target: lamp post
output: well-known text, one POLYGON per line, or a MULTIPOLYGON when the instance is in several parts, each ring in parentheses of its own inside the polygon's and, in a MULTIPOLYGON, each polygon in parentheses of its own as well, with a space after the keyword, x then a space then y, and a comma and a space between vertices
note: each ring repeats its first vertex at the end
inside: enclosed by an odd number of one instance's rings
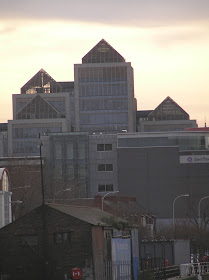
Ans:
POLYGON ((173 216, 172 225, 174 229, 174 216, 175 218, 174 211, 175 202, 178 198, 183 197, 187 197, 190 195, 188 194, 184 194, 177 196, 173 201, 173 216))
POLYGON ((104 199, 107 195, 111 194, 120 192, 118 191, 111 191, 113 192, 109 192, 105 194, 102 198, 102 212, 103 210, 104 199))
POLYGON ((204 196, 206 197, 201 198, 198 204, 198 224, 200 228, 200 210, 201 202, 205 199, 209 198, 209 196, 204 196))
POLYGON ((45 202, 45 192, 44 187, 43 174, 43 170, 42 155, 42 145, 43 145, 40 134, 39 132, 39 145, 40 161, 40 166, 41 178, 41 182, 42 198, 42 203, 44 206, 45 202))

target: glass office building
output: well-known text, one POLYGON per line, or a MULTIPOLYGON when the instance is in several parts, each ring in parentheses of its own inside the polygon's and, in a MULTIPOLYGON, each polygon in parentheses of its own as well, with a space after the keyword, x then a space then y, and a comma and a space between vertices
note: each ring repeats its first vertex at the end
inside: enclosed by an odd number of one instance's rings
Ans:
POLYGON ((119 131, 126 130, 131 132, 135 131, 136 102, 134 98, 133 75, 133 70, 130 63, 125 62, 124 58, 104 40, 101 40, 82 60, 82 64, 75 65, 75 84, 74 82, 75 98, 76 126, 76 131, 119 131))

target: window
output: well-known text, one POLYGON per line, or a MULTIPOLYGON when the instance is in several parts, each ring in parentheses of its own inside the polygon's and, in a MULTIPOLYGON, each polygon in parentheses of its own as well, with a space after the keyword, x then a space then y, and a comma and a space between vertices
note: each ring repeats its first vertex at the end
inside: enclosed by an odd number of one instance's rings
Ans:
POLYGON ((2 190, 8 192, 9 190, 9 181, 8 174, 4 169, 2 179, 2 190))
POLYGON ((112 144, 97 144, 97 151, 112 151, 112 144))
POLYGON ((81 179, 85 179, 86 177, 86 166, 84 165, 79 165, 79 171, 78 169, 79 173, 79 178, 81 179))
POLYGON ((62 157, 62 151, 61 144, 57 144, 56 146, 55 144, 55 158, 57 159, 61 159, 62 157))
POLYGON ((23 246, 27 246, 34 247, 38 245, 38 239, 37 235, 28 235, 26 236, 21 236, 21 245, 23 246))
POLYGON ((78 142, 78 158, 81 159, 85 158, 85 143, 83 142, 78 142))
POLYGON ((112 144, 105 144, 105 151, 111 151, 112 149, 112 144))
POLYGON ((73 159, 73 143, 71 142, 67 144, 67 159, 73 159))
POLYGON ((113 191, 113 184, 105 184, 107 185, 103 184, 99 184, 98 187, 98 192, 102 192, 113 191))
POLYGON ((107 164, 105 165, 106 167, 106 171, 113 171, 113 165, 111 164, 107 164))
POLYGON ((71 241, 71 236, 70 232, 64 232, 60 233, 54 233, 54 240, 55 244, 70 243, 71 241))
POLYGON ((73 179, 74 177, 74 165, 68 165, 67 168, 67 175, 69 179, 73 179))
POLYGON ((98 185, 98 192, 105 192, 105 185, 100 185, 102 184, 98 185))
POLYGON ((113 164, 98 164, 98 171, 113 171, 113 164))
POLYGON ((106 187, 106 191, 113 191, 113 184, 107 184, 106 187))
POLYGON ((104 151, 104 144, 97 144, 97 151, 104 151))
POLYGON ((105 171, 105 164, 98 164, 98 171, 105 171))
POLYGON ((62 166, 60 165, 55 165, 54 170, 54 176, 57 177, 61 177, 62 175, 62 166))

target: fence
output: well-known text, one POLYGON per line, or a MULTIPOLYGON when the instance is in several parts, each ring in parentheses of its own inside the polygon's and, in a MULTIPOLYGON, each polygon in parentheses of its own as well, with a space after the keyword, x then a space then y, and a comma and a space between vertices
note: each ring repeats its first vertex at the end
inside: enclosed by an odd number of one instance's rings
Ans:
POLYGON ((180 267, 180 275, 181 277, 185 276, 194 275, 199 275, 203 273, 208 273, 209 271, 209 262, 203 262, 201 263, 197 263, 181 264, 180 267))
POLYGON ((142 280, 162 280, 180 276, 180 269, 178 265, 174 265, 176 266, 172 266, 157 268, 150 270, 148 270, 140 271, 140 274, 139 279, 142 280))
POLYGON ((107 261, 105 262, 95 262, 95 279, 104 280, 132 280, 132 266, 130 262, 125 261, 117 262, 107 261))

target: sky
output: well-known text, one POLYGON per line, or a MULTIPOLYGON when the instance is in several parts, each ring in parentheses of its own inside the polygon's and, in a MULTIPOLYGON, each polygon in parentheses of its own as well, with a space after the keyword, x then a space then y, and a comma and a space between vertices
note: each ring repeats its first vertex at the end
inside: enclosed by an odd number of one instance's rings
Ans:
POLYGON ((154 110, 168 95, 176 102, 190 115, 190 119, 196 119, 199 126, 204 126, 205 120, 209 127, 209 0, 108 0, 104 1, 92 0, 38 0, 34 1, 22 0, 0 0, 0 93, 1 97, 0 108, 0 122, 6 122, 13 119, 12 110, 12 94, 19 94, 22 86, 42 68, 57 81, 74 81, 74 64, 81 63, 82 57, 103 38, 124 57, 127 62, 131 62, 134 70, 135 96, 137 99, 137 110, 154 110))

